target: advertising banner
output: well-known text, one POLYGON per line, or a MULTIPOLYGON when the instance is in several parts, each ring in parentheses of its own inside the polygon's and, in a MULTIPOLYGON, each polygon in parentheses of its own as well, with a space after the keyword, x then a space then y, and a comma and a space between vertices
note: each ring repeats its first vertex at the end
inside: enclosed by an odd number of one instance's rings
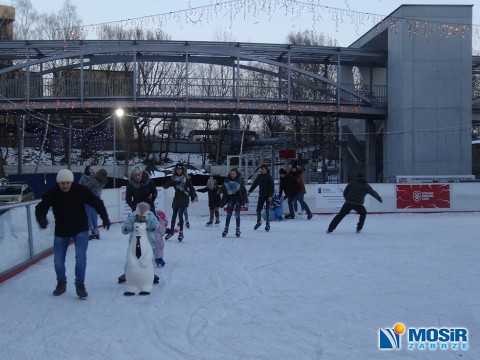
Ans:
POLYGON ((450 184, 433 184, 427 185, 419 184, 413 185, 396 185, 397 209, 416 208, 450 208, 450 184))
POLYGON ((407 176, 403 175, 401 176, 396 176, 396 183, 449 183, 456 182, 454 183, 461 182, 471 182, 475 181, 475 175, 436 175, 428 176, 424 175, 416 176, 407 176))

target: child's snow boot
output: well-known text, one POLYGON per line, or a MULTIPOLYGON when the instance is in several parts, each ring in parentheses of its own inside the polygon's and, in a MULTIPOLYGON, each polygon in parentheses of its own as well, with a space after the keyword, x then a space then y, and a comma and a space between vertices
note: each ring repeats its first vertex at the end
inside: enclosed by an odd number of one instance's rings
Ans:
POLYGON ((229 230, 227 226, 223 229, 225 230, 222 232, 222 237, 224 237, 228 234, 228 230, 229 230))
POLYGON ((165 265, 165 261, 161 258, 157 258, 156 257, 155 262, 158 268, 159 267, 164 267, 165 265))
POLYGON ((240 237, 241 234, 240 227, 237 227, 236 230, 235 235, 238 237, 240 237))

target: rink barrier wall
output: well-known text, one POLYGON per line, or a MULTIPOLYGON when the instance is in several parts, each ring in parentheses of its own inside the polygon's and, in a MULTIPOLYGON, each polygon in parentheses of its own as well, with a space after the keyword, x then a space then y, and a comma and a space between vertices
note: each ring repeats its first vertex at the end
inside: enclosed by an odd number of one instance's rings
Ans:
MULTIPOLYGON (((52 254, 54 230, 54 220, 51 210, 48 214, 49 226, 44 230, 39 228, 35 220, 34 209, 39 200, 30 202, 0 207, 0 226, 2 230, 0 237, 0 283, 8 279, 44 258, 52 254)), ((397 184, 370 184, 373 188, 384 199, 382 204, 367 194, 364 205, 369 213, 404 213, 465 212, 480 212, 480 183, 448 183, 449 197, 448 207, 438 208, 397 208, 397 188, 397 184)), ((312 212, 316 214, 332 214, 338 212, 343 203, 343 199, 341 195, 346 184, 307 184, 305 199, 312 212)), ((123 222, 126 214, 130 211, 124 202, 121 195, 124 189, 105 189, 101 195, 112 223, 123 222)), ((209 214, 207 193, 197 193, 199 201, 195 203, 191 203, 188 209, 189 216, 205 216, 206 221, 209 214)), ((158 188, 159 196, 156 209, 165 211, 169 220, 172 212, 171 206, 175 190, 158 188)), ((244 214, 255 215, 258 189, 249 196, 250 205, 244 214)), ((420 184, 425 188, 434 188, 441 184, 420 184)), ((283 213, 288 212, 287 201, 283 201, 283 213)), ((225 216, 225 211, 221 210, 221 216, 225 216)))

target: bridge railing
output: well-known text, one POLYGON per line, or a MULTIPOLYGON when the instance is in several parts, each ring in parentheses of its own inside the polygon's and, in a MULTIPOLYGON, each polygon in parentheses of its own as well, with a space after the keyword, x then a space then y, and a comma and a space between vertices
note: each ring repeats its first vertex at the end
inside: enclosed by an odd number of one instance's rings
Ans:
POLYGON ((310 101, 322 103, 335 103, 360 104, 366 102, 357 95, 361 95, 378 104, 385 104, 387 99, 386 86, 377 85, 373 86, 351 84, 342 86, 350 91, 342 90, 338 93, 338 86, 322 82, 300 83, 291 83, 290 87, 286 80, 266 82, 264 80, 246 79, 237 80, 199 77, 195 78, 163 78, 156 82, 144 82, 140 84, 135 84, 132 77, 85 78, 82 83, 78 77, 56 77, 46 76, 40 77, 31 75, 29 85, 25 77, 13 79, 0 79, 0 91, 4 99, 14 100, 57 99, 79 99, 131 97, 135 94, 138 98, 160 97, 165 98, 222 98, 255 100, 310 101))

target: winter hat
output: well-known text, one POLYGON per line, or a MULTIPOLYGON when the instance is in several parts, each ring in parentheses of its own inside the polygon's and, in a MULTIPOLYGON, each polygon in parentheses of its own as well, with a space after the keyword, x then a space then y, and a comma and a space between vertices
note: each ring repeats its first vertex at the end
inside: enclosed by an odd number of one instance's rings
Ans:
POLYGON ((207 182, 207 187, 211 189, 213 189, 215 185, 215 181, 211 175, 207 182))
POLYGON ((292 169, 297 169, 297 163, 295 162, 293 162, 291 166, 292 169))
POLYGON ((175 165, 175 169, 178 169, 179 168, 183 170, 183 164, 182 163, 178 163, 175 165))
POLYGON ((107 172, 106 170, 102 168, 95 173, 94 177, 102 184, 106 184, 107 182, 107 172))
POLYGON ((148 211, 150 210, 150 206, 148 203, 144 202, 141 202, 137 204, 136 210, 136 214, 141 216, 145 216, 148 211))
POLYGON ((282 168, 279 170, 279 174, 286 174, 286 170, 282 168))
POLYGON ((72 182, 74 181, 74 177, 73 172, 67 169, 61 169, 57 174, 57 175, 56 179, 57 183, 64 182, 72 182))

